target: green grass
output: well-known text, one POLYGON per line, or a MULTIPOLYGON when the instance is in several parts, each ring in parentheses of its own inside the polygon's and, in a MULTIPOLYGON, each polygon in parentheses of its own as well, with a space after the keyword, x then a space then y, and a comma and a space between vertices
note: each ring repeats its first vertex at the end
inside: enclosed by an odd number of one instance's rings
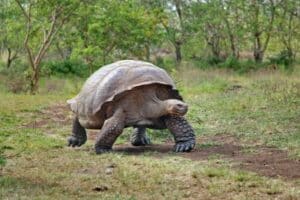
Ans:
MULTIPOLYGON (((291 154, 300 157, 300 141, 299 137, 300 133, 300 80, 297 74, 286 75, 279 73, 259 73, 251 75, 243 75, 243 76, 221 72, 210 71, 206 72, 200 71, 197 77, 197 71, 193 71, 191 80, 182 89, 183 95, 191 106, 188 116, 193 122, 196 129, 199 134, 215 135, 225 133, 234 135, 246 141, 278 147, 289 150, 291 154), (205 93, 209 80, 212 86, 216 82, 215 87, 205 93), (234 85, 240 85, 236 90, 234 85), (217 85, 222 82, 222 87, 217 85)), ((192 74, 189 72, 182 72, 178 78, 180 80, 186 80, 192 74)))
MULTIPOLYGON (((43 111, 52 106, 63 103, 80 89, 80 84, 85 80, 68 79, 64 80, 55 77, 48 79, 42 79, 41 94, 33 96, 25 94, 13 94, 1 89, 0 100, 0 199, 181 199, 296 199, 300 197, 300 180, 288 180, 263 177, 255 173, 235 168, 232 162, 216 154, 200 161, 194 161, 180 157, 172 153, 161 154, 154 152, 132 155, 124 153, 111 153, 100 155, 94 153, 92 140, 80 148, 72 149, 65 146, 65 139, 71 130, 71 124, 58 124, 47 117, 43 111), (31 127, 27 125, 42 120, 47 123, 42 127, 31 127), (113 164, 112 173, 107 174, 106 169, 113 164)), ((222 70, 204 71, 197 69, 187 69, 172 73, 186 102, 191 106, 187 117, 195 129, 198 138, 208 138, 221 134, 228 134, 238 139, 245 146, 244 153, 255 153, 254 145, 270 145, 287 151, 292 159, 300 159, 300 107, 300 79, 297 71, 293 74, 259 72, 241 75, 222 70)), ((161 143, 172 138, 166 130, 161 134, 157 131, 149 131, 153 143, 161 143)), ((201 150, 219 145, 222 141, 210 141, 201 143, 201 139, 196 146, 201 150)), ((127 143, 131 130, 127 130, 116 143, 127 143)), ((67 119, 70 113, 65 113, 67 119)))
POLYGON ((13 160, 9 161, 4 171, 5 176, 0 179, 2 194, 5 196, 13 199, 16 195, 25 196, 29 199, 38 197, 38 199, 46 198, 51 199, 53 194, 59 198, 82 198, 97 199, 101 198, 114 199, 118 196, 122 199, 164 199, 201 198, 208 199, 217 197, 222 198, 238 199, 240 197, 256 199, 262 197, 265 199, 271 198, 271 195, 275 195, 280 198, 284 198, 290 196, 295 198, 298 193, 294 185, 282 181, 263 178, 251 173, 232 170, 229 166, 216 166, 212 163, 203 163, 195 162, 180 158, 168 157, 161 159, 155 159, 146 155, 132 156, 112 153, 98 156, 89 151, 82 150, 74 151, 64 148, 65 149, 35 152, 30 155, 24 155, 13 160), (112 164, 115 166, 113 170, 112 174, 106 174, 105 169, 112 164), (98 192, 94 189, 103 186, 108 187, 106 191, 98 192), (31 192, 26 194, 26 190, 31 192))

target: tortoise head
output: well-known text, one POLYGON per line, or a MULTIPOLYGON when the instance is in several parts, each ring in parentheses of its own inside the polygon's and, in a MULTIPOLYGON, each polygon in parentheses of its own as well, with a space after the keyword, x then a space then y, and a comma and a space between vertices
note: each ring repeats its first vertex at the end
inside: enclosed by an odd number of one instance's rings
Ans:
POLYGON ((188 105, 185 103, 179 100, 175 99, 167 99, 169 100, 165 100, 166 109, 168 114, 173 115, 181 116, 185 115, 188 110, 188 105))

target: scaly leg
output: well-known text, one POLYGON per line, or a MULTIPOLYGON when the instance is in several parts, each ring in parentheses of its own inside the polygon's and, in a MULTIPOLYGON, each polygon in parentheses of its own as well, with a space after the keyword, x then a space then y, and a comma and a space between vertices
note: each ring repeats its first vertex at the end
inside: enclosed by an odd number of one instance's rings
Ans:
POLYGON ((165 119, 165 123, 167 127, 173 135, 176 143, 174 147, 174 151, 177 152, 188 152, 192 150, 194 148, 195 144, 195 136, 193 128, 192 128, 184 117, 180 116, 167 116, 165 119))
POLYGON ((113 116, 105 121, 103 126, 97 137, 95 145, 95 149, 97 154, 100 154, 111 150, 113 145, 117 138, 122 132, 125 124, 124 123, 125 116, 123 112, 124 111, 120 109, 115 112, 113 116))
POLYGON ((73 146, 71 147, 80 146, 82 145, 86 142, 87 138, 86 132, 84 128, 80 125, 78 118, 76 117, 73 121, 72 133, 70 137, 68 139, 68 146, 73 146))
POLYGON ((152 142, 150 142, 150 138, 147 136, 146 132, 146 128, 144 127, 134 127, 134 130, 131 136, 130 140, 132 145, 135 146, 141 146, 148 145, 152 142))

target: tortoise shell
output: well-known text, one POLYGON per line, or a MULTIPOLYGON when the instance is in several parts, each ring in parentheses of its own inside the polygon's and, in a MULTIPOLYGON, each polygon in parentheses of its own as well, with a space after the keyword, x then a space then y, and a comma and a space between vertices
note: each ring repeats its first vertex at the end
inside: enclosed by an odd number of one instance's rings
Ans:
POLYGON ((127 60, 123 60, 111 64, 105 65, 95 72, 88 78, 80 92, 77 96, 67 101, 70 106, 71 110, 75 113, 79 115, 92 116, 97 112, 101 111, 102 107, 105 103, 113 101, 116 96, 140 86, 144 86, 154 84, 159 84, 163 85, 168 86, 177 94, 179 99, 181 98, 176 89, 175 85, 173 81, 166 71, 150 63, 142 61, 127 60))

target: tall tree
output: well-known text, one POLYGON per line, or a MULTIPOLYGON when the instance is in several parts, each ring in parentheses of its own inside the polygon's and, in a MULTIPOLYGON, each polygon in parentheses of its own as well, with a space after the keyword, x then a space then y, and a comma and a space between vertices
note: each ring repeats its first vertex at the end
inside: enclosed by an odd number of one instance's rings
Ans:
POLYGON ((165 30, 166 39, 171 43, 175 50, 176 62, 180 64, 182 57, 182 47, 190 36, 189 30, 191 25, 189 20, 190 10, 190 1, 185 0, 176 0, 154 1, 149 1, 145 0, 144 3, 146 3, 149 7, 156 8, 161 11, 157 16, 160 20, 161 23, 165 30))
POLYGON ((108 1, 103 0, 92 4, 86 5, 86 9, 79 12, 76 28, 77 28, 78 39, 73 53, 73 57, 82 57, 89 58, 89 66, 101 65, 111 61, 114 57, 119 59, 131 57, 148 60, 150 56, 150 45, 156 44, 161 39, 158 25, 159 21, 156 17, 155 13, 150 12, 143 6, 134 0, 126 1, 108 1), (82 23, 78 23, 79 20, 82 23))
POLYGON ((274 22, 276 9, 276 5, 274 1, 275 0, 260 1, 262 0, 253 0, 249 1, 245 8, 246 13, 248 16, 247 15, 248 29, 250 30, 252 39, 253 41, 253 55, 256 62, 262 62, 264 57, 264 54, 267 49, 274 26, 274 22))
POLYGON ((25 1, 15 0, 21 11, 23 15, 23 20, 25 24, 26 33, 24 40, 24 46, 26 50, 28 59, 31 69, 30 90, 31 94, 35 94, 37 92, 40 75, 40 66, 43 59, 45 55, 52 43, 56 35, 61 28, 66 22, 75 9, 78 5, 78 3, 74 1, 63 1, 55 0, 51 1, 43 0, 27 0, 25 1))
POLYGON ((243 14, 244 10, 242 9, 245 5, 244 0, 233 0, 229 1, 223 0, 218 0, 220 9, 218 17, 220 17, 222 21, 223 21, 225 25, 224 29, 228 39, 227 38, 230 48, 231 52, 231 56, 237 58, 238 60, 242 41, 246 38, 244 36, 246 32, 245 28, 245 15, 243 14))
POLYGON ((275 23, 277 35, 284 47, 288 57, 292 62, 295 58, 296 54, 296 48, 299 47, 300 29, 300 1, 294 0, 287 0, 285 1, 281 1, 279 5, 278 4, 277 15, 277 19, 275 23))
POLYGON ((210 50, 213 57, 218 58, 220 58, 221 48, 222 42, 224 42, 225 34, 225 29, 224 22, 221 16, 222 16, 223 8, 222 9, 220 3, 218 0, 214 0, 210 1, 200 1, 194 2, 192 7, 193 15, 196 16, 194 23, 195 29, 198 33, 197 36, 199 37, 200 36, 204 38, 206 44, 210 50))
POLYGON ((6 56, 6 66, 8 69, 12 65, 13 61, 17 59, 19 56, 21 52, 22 47, 21 42, 23 35, 24 37, 24 32, 22 29, 22 23, 20 23, 19 18, 20 20, 20 15, 17 11, 17 6, 12 2, 8 0, 3 0, 1 4, 3 9, 0 10, 0 26, 2 27, 0 30, 0 48, 2 52, 5 52, 6 56))

